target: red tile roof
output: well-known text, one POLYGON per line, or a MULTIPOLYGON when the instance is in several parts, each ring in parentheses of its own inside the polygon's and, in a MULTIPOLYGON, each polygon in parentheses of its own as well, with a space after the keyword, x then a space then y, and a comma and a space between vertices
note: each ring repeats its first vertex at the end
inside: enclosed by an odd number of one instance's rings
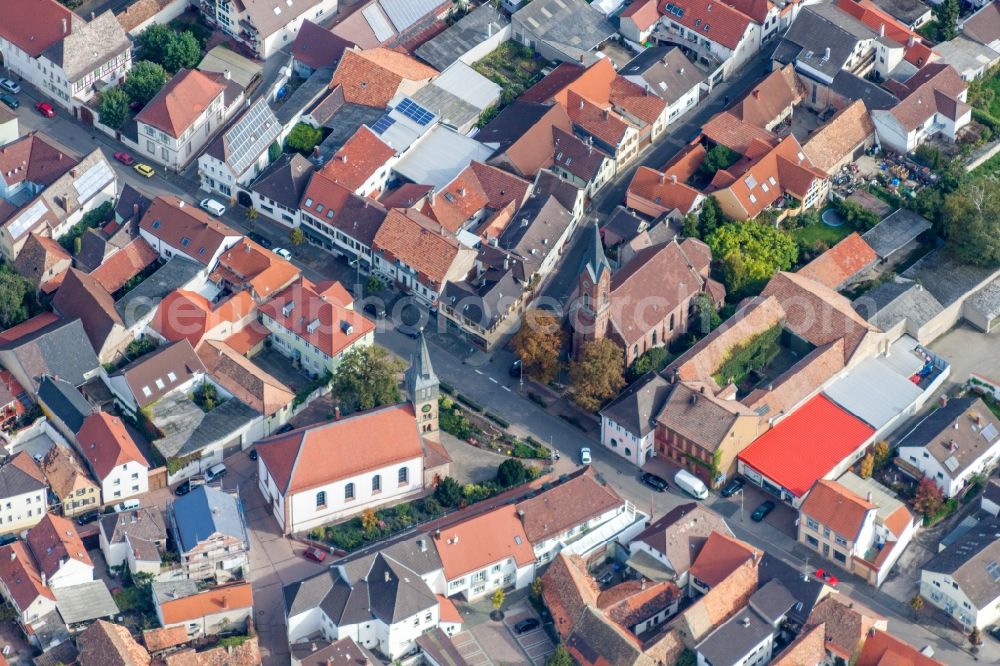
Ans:
POLYGON ((714 143, 723 145, 741 154, 745 154, 753 143, 762 143, 773 146, 777 145, 778 139, 773 133, 751 123, 742 120, 732 113, 726 111, 714 115, 702 128, 703 135, 714 143))
POLYGON ((256 310, 256 304, 248 291, 241 291, 218 304, 214 309, 206 298, 195 292, 184 290, 175 290, 161 300, 150 324, 153 329, 163 337, 173 343, 186 337, 193 347, 197 347, 206 334, 225 323, 233 324, 233 328, 239 328, 237 324, 249 318, 256 310))
POLYGON ((676 209, 685 214, 693 211, 701 195, 699 191, 691 187, 675 176, 670 176, 645 166, 639 166, 635 172, 626 192, 626 205, 630 208, 655 217, 676 209))
MULTIPOLYGON (((366 126, 362 125, 319 172, 336 183, 352 191, 358 190, 395 155, 395 150, 370 129, 366 126)), ((359 194, 367 195, 371 192, 360 192, 359 194)))
POLYGON ((74 523, 70 520, 50 513, 45 515, 41 521, 29 530, 26 539, 35 557, 41 571, 49 578, 58 572, 63 565, 64 558, 77 561, 86 566, 93 567, 93 563, 84 546, 74 523))
POLYGON ((253 601, 251 583, 245 582, 216 587, 185 597, 161 602, 159 606, 165 626, 199 620, 204 617, 232 610, 252 608, 253 601))
POLYGON ((343 54, 331 81, 330 88, 341 86, 346 102, 377 108, 385 108, 397 93, 403 80, 402 76, 365 57, 357 50, 347 50, 343 54))
POLYGON ((707 2, 703 0, 670 0, 673 5, 683 10, 683 16, 678 16, 666 10, 667 1, 660 3, 660 13, 672 21, 684 26, 704 38, 722 45, 732 50, 736 49, 753 21, 749 16, 721 2, 707 2))
POLYGON ((659 14, 656 0, 636 0, 620 13, 621 18, 629 17, 634 22, 638 30, 642 31, 646 30, 659 20, 659 14))
POLYGON ((859 656, 854 666, 944 666, 943 662, 931 658, 924 655, 916 648, 898 638, 880 630, 875 630, 866 640, 859 656))
POLYGON ((234 290, 248 285, 257 299, 266 300, 298 278, 299 270, 290 262, 267 250, 249 239, 244 238, 221 254, 209 279, 215 281, 226 281, 234 290))
POLYGON ((179 251, 185 253, 196 261, 206 265, 229 238, 238 237, 239 233, 200 209, 174 196, 158 196, 152 202, 140 222, 140 229, 179 251))
POLYGON ((813 133, 803 146, 803 150, 816 167, 831 173, 846 159, 851 159, 857 147, 867 141, 875 132, 874 125, 863 100, 858 99, 838 112, 825 124, 813 133))
POLYGON ((852 278, 865 269, 877 262, 878 258, 875 252, 861 236, 858 232, 854 232, 799 270, 798 273, 817 281, 832 289, 839 289, 852 278))
POLYGON ((967 88, 967 84, 953 67, 947 64, 935 63, 924 67, 903 84, 898 84, 893 91, 902 99, 890 112, 908 132, 922 125, 937 112, 953 120, 968 111, 968 105, 960 101, 959 97, 967 88))
POLYGON ((84 455, 98 479, 103 480, 118 466, 131 462, 148 467, 148 463, 125 428, 124 422, 119 418, 104 412, 99 412, 90 415, 86 418, 77 436, 77 440, 84 455))
MULTIPOLYGON (((249 406, 269 417, 291 404, 295 398, 295 393, 286 385, 235 350, 226 342, 208 340, 199 346, 198 354, 210 374, 220 385, 249 406)), ((246 327, 244 333, 252 330, 256 327, 246 327)))
POLYGON ((878 508, 873 504, 860 497, 847 488, 836 482, 821 479, 815 483, 806 499, 800 507, 800 512, 814 519, 822 525, 828 527, 839 535, 852 541, 856 539, 869 512, 878 508))
POLYGON ((532 542, 542 542, 624 505, 624 501, 610 486, 600 483, 595 477, 590 467, 584 472, 532 498, 521 502, 516 505, 525 532, 532 542))
POLYGON ((134 640, 126 627, 103 620, 97 620, 77 637, 77 646, 79 650, 79 666, 148 666, 151 660, 145 649, 134 640))
POLYGON ((408 81, 420 81, 435 77, 439 72, 431 66, 421 62, 406 53, 382 47, 377 47, 360 51, 360 55, 364 58, 408 81))
POLYGON ((23 612, 40 596, 55 601, 55 598, 48 586, 42 584, 40 573, 24 541, 16 541, 0 548, 0 580, 6 588, 17 607, 23 612))
POLYGON ((630 125, 620 117, 601 107, 571 90, 567 95, 568 101, 567 112, 572 122, 584 132, 591 135, 615 149, 619 146, 626 136, 630 125))
POLYGON ((375 248, 384 252, 388 261, 399 259, 417 271, 422 279, 431 282, 436 288, 444 283, 455 260, 462 250, 458 242, 452 235, 446 235, 436 222, 413 210, 391 209, 379 229, 374 240, 375 248))
POLYGON ((158 259, 158 254, 146 240, 140 237, 136 237, 125 246, 113 254, 90 274, 109 294, 113 294, 131 279, 140 273, 158 259))
POLYGON ((535 561, 534 553, 514 506, 507 505, 473 517, 451 526, 441 529, 440 537, 435 536, 434 544, 442 562, 446 580, 454 580, 484 567, 510 558, 514 559, 517 567, 525 566, 535 561))
POLYGON ((460 623, 464 621, 459 611, 451 599, 441 595, 436 595, 439 603, 439 614, 441 622, 460 623))
POLYGON ((0 332, 0 342, 7 343, 28 335, 45 327, 60 319, 54 312, 45 311, 17 325, 0 332))
POLYGON ((176 139, 180 138, 185 132, 225 90, 225 85, 198 70, 181 69, 141 111, 136 117, 137 122, 153 126, 176 139))
POLYGON ((56 0, 5 0, 3 4, 4 17, 0 24, 0 37, 10 42, 33 58, 36 58, 53 45, 60 41, 74 28, 79 28, 83 20, 56 0))
POLYGON ((813 485, 874 435, 874 429, 836 405, 823 395, 817 395, 756 440, 738 455, 740 460, 800 499, 813 485))
POLYGON ((349 348, 374 330, 374 324, 360 313, 350 309, 327 294, 309 280, 301 278, 260 307, 260 312, 275 321, 277 325, 292 333, 333 358, 349 348), (291 306, 285 315, 285 309, 287 305, 291 306))
POLYGON ((391 465, 404 463, 424 455, 413 408, 408 404, 396 404, 353 414, 340 419, 314 425, 262 440, 257 446, 258 454, 278 488, 284 494, 299 492, 391 465), (364 447, 357 446, 363 441, 364 447))
POLYGON ((705 542, 689 570, 690 575, 710 587, 715 587, 729 576, 739 567, 762 556, 761 551, 746 543, 719 532, 712 532, 705 542))
POLYGON ((878 33, 883 29, 886 37, 902 45, 905 49, 904 59, 917 67, 921 67, 929 63, 934 55, 933 50, 922 42, 922 37, 898 21, 869 0, 837 0, 836 4, 839 9, 859 20, 878 33))
POLYGON ((600 592, 597 582, 586 572, 586 567, 579 556, 572 556, 559 552, 542 576, 544 601, 552 616, 556 630, 563 639, 569 636, 586 606, 596 607, 600 592))

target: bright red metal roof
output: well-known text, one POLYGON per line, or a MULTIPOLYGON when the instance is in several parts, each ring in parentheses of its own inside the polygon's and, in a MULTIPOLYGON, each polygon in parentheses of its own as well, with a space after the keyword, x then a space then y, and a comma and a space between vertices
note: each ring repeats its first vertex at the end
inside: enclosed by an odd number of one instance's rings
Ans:
POLYGON ((739 459, 773 482, 801 498, 816 481, 822 478, 841 461, 853 452, 875 433, 873 428, 836 405, 823 395, 817 395, 769 431, 757 439, 739 455, 739 459))

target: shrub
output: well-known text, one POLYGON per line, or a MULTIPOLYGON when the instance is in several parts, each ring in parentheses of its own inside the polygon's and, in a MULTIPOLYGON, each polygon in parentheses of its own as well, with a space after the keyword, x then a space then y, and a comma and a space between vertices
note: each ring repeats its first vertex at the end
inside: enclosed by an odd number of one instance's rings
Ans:
POLYGON ((457 400, 461 402, 471 409, 477 412, 484 412, 484 407, 474 400, 462 394, 456 394, 455 396, 457 400))
POLYGON ((321 130, 300 122, 293 127, 286 140, 286 147, 306 156, 310 155, 317 144, 321 142, 323 134, 321 130))
POLYGON ((545 408, 549 406, 547 402, 539 395, 533 392, 529 392, 529 399, 540 407, 545 408))
POLYGON ((531 470, 520 461, 515 459, 510 459, 502 462, 498 467, 496 479, 497 484, 504 488, 509 488, 529 481, 532 477, 531 470))
POLYGON ((510 428, 510 423, 506 420, 499 416, 491 412, 487 411, 485 413, 486 417, 499 425, 504 428, 510 428))
POLYGON ((444 507, 449 508, 456 506, 461 501, 463 494, 461 486, 452 477, 445 477, 434 490, 433 498, 444 507))

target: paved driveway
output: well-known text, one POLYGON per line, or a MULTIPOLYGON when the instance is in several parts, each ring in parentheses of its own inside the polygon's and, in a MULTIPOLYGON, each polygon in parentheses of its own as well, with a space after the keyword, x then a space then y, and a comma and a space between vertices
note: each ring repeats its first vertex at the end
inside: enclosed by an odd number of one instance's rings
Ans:
POLYGON ((548 656, 554 652, 555 646, 543 628, 540 620, 529 603, 525 601, 507 610, 505 615, 504 622, 510 634, 529 658, 534 666, 540 666, 546 663, 548 656), (539 619, 539 627, 523 634, 516 634, 514 627, 518 622, 531 618, 539 619))

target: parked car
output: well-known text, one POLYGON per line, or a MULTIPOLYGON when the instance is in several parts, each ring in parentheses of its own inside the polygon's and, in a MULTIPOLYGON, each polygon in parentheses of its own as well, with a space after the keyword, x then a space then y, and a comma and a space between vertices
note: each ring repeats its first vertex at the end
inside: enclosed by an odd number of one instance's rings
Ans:
POLYGON ((320 549, 316 547, 309 547, 303 552, 303 556, 307 559, 320 563, 324 561, 326 557, 326 553, 320 549))
POLYGON ((415 339, 419 338, 420 334, 420 330, 418 327, 408 324, 401 323, 396 326, 396 330, 400 333, 409 337, 415 339))
POLYGON ((291 252, 289 250, 279 247, 272 250, 275 254, 282 258, 286 260, 291 260, 292 256, 291 252))
POLYGON ((641 482, 645 485, 659 492, 665 492, 669 486, 667 481, 658 475, 646 472, 641 475, 641 482))
POLYGON ((386 317, 386 311, 383 305, 370 302, 364 305, 363 311, 374 318, 382 318, 386 317))
POLYGON ((833 574, 823 569, 817 569, 814 574, 816 577, 832 587, 836 587, 839 583, 839 579, 833 574))
POLYGON ((223 215, 226 209, 225 206, 211 198, 205 198, 200 203, 200 207, 213 215, 219 217, 223 215))
POLYGON ((1000 625, 994 625, 988 629, 988 632, 995 640, 1000 641, 1000 625))
POLYGON ((518 357, 511 365, 509 369, 509 374, 511 377, 520 378, 522 375, 523 361, 518 357))
POLYGON ((537 618, 528 618, 519 622, 514 625, 514 631, 518 634, 523 634, 538 628, 541 624, 537 618))
POLYGON ((121 163, 127 166, 130 166, 134 164, 134 157, 130 153, 123 151, 119 151, 114 154, 114 158, 121 163))
POLYGON ((192 485, 190 480, 186 480, 177 486, 178 487, 174 490, 174 494, 179 497, 187 494, 192 490, 192 485))
POLYGON ((18 100, 10 94, 6 93, 0 95, 0 101, 1 101, 12 110, 16 110, 20 105, 18 100))
POLYGON ((722 497, 731 497, 741 491, 745 483, 744 479, 741 477, 735 477, 730 480, 721 492, 722 497))
POLYGON ((95 521, 99 519, 101 515, 99 511, 92 511, 81 515, 77 517, 76 521, 78 525, 86 525, 95 521))
POLYGON ((115 513, 121 513, 127 511, 132 511, 140 508, 140 499, 128 499, 114 505, 113 509, 115 513))
POLYGON ((250 232, 246 235, 249 239, 255 242, 265 249, 270 249, 272 246, 272 242, 262 235, 256 232, 250 232))
POLYGON ((683 490, 696 499, 705 500, 708 496, 708 490, 703 481, 686 470, 679 470, 674 478, 675 485, 683 490))
POLYGON ((15 81, 8 78, 4 78, 0 80, 0 89, 7 92, 16 94, 21 92, 21 88, 19 84, 15 81))
POLYGON ((134 170, 141 175, 147 178, 152 178, 155 174, 155 170, 148 165, 143 163, 140 163, 133 166, 134 170))
POLYGON ((227 469, 224 463, 219 463, 212 466, 204 472, 203 477, 206 482, 210 482, 223 477, 227 475, 227 469))
POLYGON ((772 512, 776 507, 776 503, 771 500, 766 500, 755 509, 751 516, 752 520, 756 522, 760 522, 764 520, 768 514, 772 512))
POLYGON ((589 465, 592 463, 591 450, 589 447, 582 447, 580 450, 580 456, 581 464, 585 465, 589 465))
POLYGON ((35 109, 42 115, 48 118, 51 118, 55 116, 55 110, 52 105, 46 102, 39 102, 35 104, 35 109))
POLYGON ((257 450, 254 448, 249 451, 248 456, 251 461, 257 461, 259 456, 258 455, 257 450))
POLYGON ((294 429, 294 426, 290 423, 286 423, 277 430, 277 434, 282 434, 290 431, 294 429))
POLYGON ((6 534, 1 536, 0 537, 0 547, 14 542, 18 539, 17 538, 16 534, 6 534))

